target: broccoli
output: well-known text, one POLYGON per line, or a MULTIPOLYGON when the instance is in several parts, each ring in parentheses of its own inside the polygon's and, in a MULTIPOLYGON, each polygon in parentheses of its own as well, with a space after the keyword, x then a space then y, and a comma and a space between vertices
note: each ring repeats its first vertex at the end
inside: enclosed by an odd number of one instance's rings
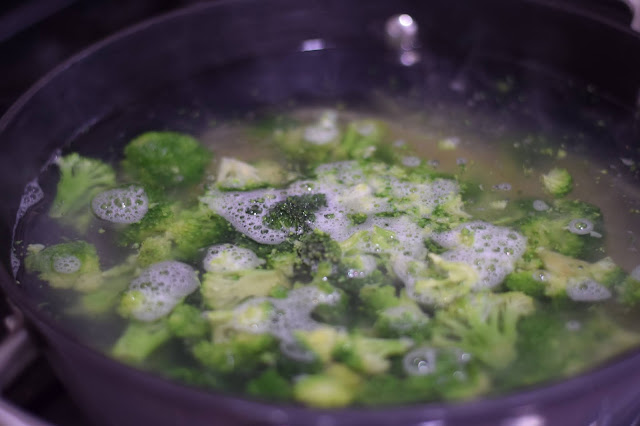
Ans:
POLYGON ((278 230, 285 229, 293 229, 298 234, 312 230, 310 224, 315 222, 315 212, 322 207, 326 207, 327 203, 325 194, 318 193, 314 194, 293 195, 289 196, 284 200, 274 205, 263 219, 264 224, 270 228, 278 230))
POLYGON ((388 358, 392 356, 404 354, 407 350, 413 346, 413 341, 407 338, 393 339, 372 338, 355 334, 350 336, 347 340, 339 341, 333 352, 333 356, 335 360, 343 363, 354 370, 360 372, 367 374, 380 374, 388 370, 391 364, 388 358))
MULTIPOLYGON (((580 289, 581 283, 592 283, 589 288, 583 288, 589 293, 593 294, 595 298, 587 301, 601 300, 610 297, 607 287, 615 286, 620 279, 620 270, 610 258, 604 258, 594 263, 587 262, 547 250, 541 250, 538 254, 543 263, 546 273, 544 273, 545 295, 553 297, 564 297, 580 289), (596 292, 603 297, 597 297, 596 292)), ((577 300, 587 300, 573 294, 572 299, 577 300)))
POLYGON ((137 260, 139 265, 142 267, 147 267, 155 263, 172 259, 173 258, 172 247, 172 242, 163 236, 152 236, 142 241, 139 248, 137 260))
POLYGON ((295 160, 296 163, 301 163, 303 168, 311 169, 317 165, 329 161, 334 160, 334 153, 340 142, 340 131, 337 121, 337 113, 333 111, 325 111, 316 122, 304 128, 298 127, 285 130, 278 129, 274 134, 274 139, 277 145, 285 155, 295 160))
POLYGON ((545 211, 532 213, 527 217, 515 224, 528 239, 528 245, 530 250, 541 248, 549 249, 574 258, 586 258, 600 251, 602 243, 601 235, 590 231, 584 232, 578 229, 577 221, 588 226, 592 229, 602 230, 603 226, 600 210, 596 207, 589 204, 577 201, 567 201, 563 200, 554 203, 552 208, 545 211))
POLYGON ((246 392, 250 395, 276 401, 286 401, 291 399, 293 395, 292 385, 273 368, 265 371, 255 378, 248 382, 246 388, 246 392))
POLYGON ((520 292, 496 293, 485 292, 472 295, 457 301, 445 309, 437 312, 433 329, 433 343, 438 346, 449 347, 458 347, 469 353, 484 364, 498 370, 507 368, 516 358, 516 346, 518 321, 523 317, 535 311, 533 300, 528 296, 520 292))
POLYGON ((224 374, 236 373, 248 376, 262 367, 275 364, 275 355, 277 351, 277 341, 273 336, 265 334, 256 334, 245 332, 237 332, 224 339, 217 339, 213 341, 199 340, 192 348, 192 352, 195 358, 205 367, 224 374))
POLYGON ((95 247, 91 244, 84 241, 74 241, 72 242, 62 243, 47 247, 40 245, 30 245, 25 260, 26 270, 31 273, 37 273, 40 279, 47 282, 54 288, 71 289, 82 292, 92 292, 100 287, 103 279, 98 256, 95 247))
POLYGON ((360 120, 350 122, 347 127, 339 145, 333 155, 334 159, 356 159, 354 160, 373 158, 385 158, 382 146, 382 141, 386 132, 386 127, 383 122, 375 120, 360 120))
POLYGON ((302 236, 299 240, 294 243, 295 252, 299 260, 297 267, 298 270, 302 270, 306 273, 311 273, 317 271, 319 263, 327 263, 333 265, 337 264, 340 260, 341 254, 341 250, 339 244, 331 238, 329 234, 322 232, 317 229, 302 236))
POLYGON ((96 315, 100 315, 108 313, 118 304, 122 291, 126 289, 134 275, 136 271, 137 263, 137 259, 135 255, 131 255, 124 262, 101 273, 101 286, 96 290, 81 295, 77 305, 71 308, 71 313, 78 313, 96 315))
POLYGON ((555 197, 563 197, 572 191, 573 187, 573 180, 570 174, 566 169, 555 168, 540 177, 545 190, 555 197))
POLYGON ((194 306, 182 303, 176 306, 167 319, 167 326, 172 335, 182 338, 189 339, 198 339, 203 338, 209 333, 210 329, 209 323, 203 316, 201 311, 194 306))
POLYGON ((341 407, 347 405, 356 398, 361 380, 359 376, 344 366, 339 364, 332 364, 324 372, 312 375, 304 375, 295 381, 293 389, 294 398, 298 401, 310 406, 320 408, 332 408, 341 407))
POLYGON ((435 254, 429 253, 431 263, 428 267, 422 262, 409 260, 407 270, 408 277, 401 277, 407 286, 408 294, 421 303, 428 305, 442 307, 471 292, 478 281, 478 273, 473 267, 467 263, 448 261, 435 254))
POLYGON ((124 150, 125 157, 122 162, 123 169, 132 177, 150 188, 167 189, 192 185, 201 181, 206 167, 212 158, 212 154, 195 139, 188 135, 172 132, 148 132, 140 135, 127 144, 124 150))
POLYGON ((504 281, 504 286, 511 291, 521 292, 527 295, 538 299, 544 296, 546 288, 544 281, 544 271, 535 271, 525 270, 523 271, 515 272, 508 275, 507 276, 504 281))
POLYGON ((421 347, 411 351, 404 356, 403 364, 407 377, 399 377, 388 374, 377 375, 371 378, 360 388, 356 401, 361 404, 369 406, 378 406, 382 404, 408 404, 440 399, 451 400, 462 400, 471 398, 482 394, 489 389, 490 382, 488 377, 472 359, 468 359, 460 350, 452 348, 421 347))
POLYGON ((49 211, 49 216, 56 219, 66 226, 72 227, 82 234, 86 231, 93 216, 90 205, 92 198, 98 194, 116 185, 116 174, 111 166, 97 159, 83 157, 76 153, 72 153, 55 160, 60 170, 60 179, 57 185, 56 195, 49 211))
POLYGON ((163 204, 152 207, 142 221, 128 226, 119 237, 118 243, 122 245, 140 245, 141 266, 150 262, 163 260, 168 257, 188 261, 194 261, 199 257, 201 250, 211 245, 231 240, 234 236, 233 228, 223 217, 218 215, 207 207, 201 204, 188 208, 184 208, 177 204, 163 204))
POLYGON ((287 173, 281 166, 274 162, 266 161, 261 161, 254 165, 228 157, 223 157, 218 168, 216 184, 221 190, 237 190, 244 191, 271 186, 279 186, 289 181, 294 177, 291 173, 287 173))
POLYGON ((229 309, 237 305, 244 300, 253 297, 262 297, 270 295, 271 291, 277 288, 283 287, 290 288, 290 283, 286 276, 281 272, 277 270, 259 269, 247 269, 226 273, 208 272, 204 274, 201 291, 208 306, 215 309, 229 309))
POLYGON ((145 360, 152 353, 165 343, 171 338, 171 334, 164 321, 152 322, 139 322, 135 321, 130 323, 114 345, 112 349, 112 355, 121 360, 138 364, 145 360))
POLYGON ((640 301, 640 280, 636 279, 631 275, 619 280, 615 285, 614 283, 614 288, 617 294, 617 298, 618 302, 624 305, 629 307, 633 307, 637 306, 640 301))
POLYGON ((518 358, 502 379, 507 387, 515 385, 532 384, 547 380, 556 380, 582 372, 613 355, 628 349, 640 343, 640 335, 626 330, 598 310, 590 309, 590 312, 574 313, 575 312, 540 311, 521 319, 518 325, 518 336, 516 348, 518 353, 518 358))

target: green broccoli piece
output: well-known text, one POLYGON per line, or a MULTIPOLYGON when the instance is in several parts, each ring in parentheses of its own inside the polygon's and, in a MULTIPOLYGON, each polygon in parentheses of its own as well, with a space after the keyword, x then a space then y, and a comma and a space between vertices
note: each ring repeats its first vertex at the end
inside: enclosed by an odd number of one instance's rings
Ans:
POLYGON ((70 313, 75 313, 97 315, 101 315, 110 312, 119 303, 121 294, 128 286, 135 274, 137 266, 137 260, 135 255, 131 255, 123 263, 102 272, 101 277, 102 282, 100 288, 90 292, 84 293, 80 296, 79 303, 70 308, 70 313))
POLYGON ((111 166, 97 159, 83 157, 76 153, 72 153, 55 160, 60 170, 60 179, 57 185, 56 195, 49 211, 49 216, 56 219, 64 225, 72 227, 82 234, 86 231, 93 216, 90 204, 94 196, 116 185, 116 174, 111 166))
POLYGON ((599 310, 590 309, 590 312, 552 311, 540 311, 522 319, 518 325, 518 338, 516 347, 518 354, 517 360, 505 374, 503 378, 507 387, 516 385, 535 384, 548 380, 556 380, 585 371, 612 356, 640 344, 640 335, 626 330, 599 310))
POLYGON ((149 237, 155 237, 163 235, 166 230, 175 219, 176 211, 181 208, 166 202, 162 202, 151 205, 144 217, 138 222, 128 225, 122 230, 118 236, 118 244, 122 246, 131 246, 136 244, 140 244, 149 237))
POLYGON ((277 145, 287 157, 293 159, 298 163, 302 163, 304 169, 310 170, 317 165, 330 161, 335 161, 334 152, 339 147, 341 133, 337 122, 338 118, 336 111, 326 111, 320 116, 316 122, 305 127, 296 127, 285 129, 277 129, 274 133, 274 139, 277 145))
POLYGON ((335 265, 340 261, 341 255, 341 251, 340 246, 337 242, 333 240, 329 234, 316 230, 302 236, 299 240, 294 243, 295 252, 298 258, 297 273, 301 270, 308 274, 317 271, 319 263, 327 263, 331 265, 335 265))
POLYGON ((445 306, 451 303, 455 300, 468 294, 472 291, 473 287, 478 281, 478 275, 475 269, 470 265, 465 263, 448 261, 435 254, 431 253, 428 255, 431 262, 427 267, 423 262, 413 261, 409 261, 408 274, 415 280, 409 294, 424 304, 441 307, 445 306))
POLYGON ((306 375, 299 378, 294 384, 293 390, 294 398, 298 401, 310 406, 320 408, 333 408, 345 406, 355 399, 361 382, 361 378, 347 368, 339 364, 335 364, 328 367, 324 372, 312 375, 306 375))
POLYGON ((552 208, 546 211, 533 213, 515 225, 527 237, 529 250, 535 250, 541 248, 552 250, 565 255, 577 258, 587 258, 601 251, 602 241, 601 235, 594 230, 602 231, 603 227, 601 211, 596 207, 584 202, 562 200, 554 203, 552 208), (594 231, 582 233, 579 229, 576 229, 578 221, 592 227, 594 231))
POLYGON ((293 393, 292 385, 274 369, 269 369, 250 381, 249 382, 246 387, 246 392, 250 395, 274 401, 286 401, 291 400, 293 393))
POLYGON ((192 348, 193 355, 203 366, 224 374, 236 373, 248 376, 262 367, 275 364, 275 355, 278 349, 277 341, 273 336, 265 334, 258 334, 239 332, 223 340, 208 341, 202 340, 197 342, 192 348))
POLYGON ((210 325, 206 318, 204 318, 201 311, 194 306, 182 303, 175 307, 167 319, 167 326, 172 335, 182 338, 189 339, 197 339, 204 338, 210 331, 210 325))
POLYGON ((640 280, 635 279, 633 276, 627 276, 627 277, 617 282, 617 284, 614 284, 614 288, 617 294, 617 298, 618 302, 626 306, 631 307, 636 307, 640 301, 640 280))
POLYGON ((490 382, 488 376, 471 360, 467 360, 459 349, 451 348, 422 347, 413 350, 406 355, 404 360, 406 377, 400 377, 389 374, 376 375, 365 382, 359 391, 356 402, 367 406, 392 405, 406 404, 437 400, 464 400, 484 394, 489 388, 490 382), (417 363, 426 364, 423 371, 415 367, 417 363), (412 371, 407 371, 408 366, 412 371))
POLYGON ((442 347, 452 346, 461 348, 486 365, 497 370, 508 368, 516 357, 517 326, 520 318, 533 313, 535 309, 533 299, 523 293, 515 292, 506 293, 479 293, 460 299, 446 309, 437 311, 433 328, 433 343, 442 347))
POLYGON ((545 295, 553 297, 565 297, 569 286, 576 285, 582 282, 591 281, 595 281, 597 285, 604 287, 610 287, 615 286, 616 282, 620 279, 620 270, 610 258, 606 257, 594 263, 591 263, 546 250, 540 250, 538 254, 543 263, 545 274, 543 281, 545 285, 545 295))
POLYGON ((504 286, 511 291, 521 292, 529 296, 539 299, 545 295, 546 286, 543 279, 544 275, 544 271, 533 271, 525 270, 523 271, 515 272, 507 275, 504 281, 504 286))
POLYGON ((325 194, 317 193, 319 194, 311 194, 295 195, 289 196, 284 200, 273 206, 263 219, 264 224, 270 228, 279 230, 284 229, 293 229, 296 234, 312 230, 310 224, 315 222, 315 212, 321 208, 327 205, 325 194))
POLYGON ((144 239, 140 245, 137 259, 140 266, 144 268, 156 263, 163 261, 170 260, 173 258, 172 247, 172 241, 163 236, 155 236, 144 239))
POLYGON ((188 186, 200 182, 203 177, 205 169, 212 157, 212 153, 205 148, 195 139, 188 135, 172 132, 148 132, 140 135, 127 144, 124 150, 125 157, 122 162, 122 167, 130 176, 151 188, 171 188, 188 186))
POLYGON ((573 187, 573 180, 570 174, 566 169, 558 168, 554 168, 547 173, 542 175, 541 180, 545 190, 555 197, 563 197, 572 191, 573 187))
POLYGON ((198 257, 200 250, 214 244, 225 242, 231 239, 233 234, 233 228, 226 219, 214 212, 205 205, 199 203, 197 206, 189 209, 185 209, 178 212, 175 219, 166 230, 167 236, 174 242, 174 251, 176 258, 183 260, 192 261, 198 257))
POLYGON ((170 339, 171 334, 165 321, 149 322, 139 322, 135 321, 130 323, 114 345, 112 349, 112 355, 116 358, 128 362, 138 364, 144 361, 151 354, 170 339))
POLYGON ((95 247, 91 244, 84 241, 74 241, 72 242, 62 243, 47 247, 40 245, 30 245, 25 260, 26 270, 30 273, 37 274, 40 279, 49 283, 53 288, 66 289, 71 289, 81 292, 92 292, 101 286, 103 279, 98 256, 95 247))
POLYGON ((280 186, 291 180, 294 176, 290 173, 286 172, 279 164, 269 161, 261 161, 253 165, 233 158, 223 157, 220 162, 217 173, 216 184, 221 190, 234 190, 245 191, 270 186, 280 186))
POLYGON ((126 246, 139 246, 141 265, 171 258, 187 261, 195 261, 200 255, 201 250, 211 245, 228 241, 234 238, 234 232, 232 226, 223 217, 218 215, 202 203, 192 207, 186 208, 177 204, 160 204, 151 208, 145 217, 139 223, 130 225, 119 235, 118 244, 126 246))
POLYGON ((250 269, 224 273, 210 272, 204 273, 201 289, 202 294, 208 306, 215 309, 229 309, 234 307, 244 300, 253 297, 266 297, 276 288, 284 287, 289 288, 290 283, 286 276, 280 271, 276 270, 260 269, 250 269))
POLYGON ((333 154, 334 160, 341 159, 350 159, 359 160, 373 158, 384 158, 388 153, 383 153, 382 142, 386 133, 386 125, 382 121, 366 119, 362 120, 353 121, 348 124, 340 143, 333 154))
POLYGON ((413 341, 407 338, 391 339, 374 338, 358 335, 352 335, 347 339, 339 342, 333 351, 333 356, 335 360, 343 363, 353 370, 367 374, 381 374, 388 370, 391 364, 388 358, 392 356, 401 355, 413 346, 413 341))

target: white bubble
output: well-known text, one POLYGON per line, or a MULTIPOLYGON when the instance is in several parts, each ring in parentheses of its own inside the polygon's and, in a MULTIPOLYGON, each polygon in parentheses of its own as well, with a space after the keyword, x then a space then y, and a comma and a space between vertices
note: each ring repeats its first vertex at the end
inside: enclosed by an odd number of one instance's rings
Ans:
POLYGON ((176 261, 166 261, 154 264, 141 272, 139 276, 130 283, 129 290, 138 292, 142 294, 142 303, 132 310, 132 315, 136 318, 143 321, 153 321, 162 317, 171 312, 181 299, 195 291, 200 285, 196 271, 187 264, 176 261))
POLYGON ((569 297, 574 301, 587 302, 591 302, 600 301, 608 299, 612 296, 611 291, 599 283, 593 280, 586 280, 578 282, 572 282, 567 285, 566 292, 569 297))
POLYGON ((250 249, 240 247, 230 244, 220 244, 218 245, 210 246, 207 251, 203 261, 203 266, 205 270, 213 272, 227 272, 254 269, 265 263, 264 259, 261 259, 250 249))
POLYGON ((142 187, 132 185, 125 188, 119 188, 105 191, 97 195, 92 201, 91 205, 94 212, 99 218, 110 222, 128 224, 140 221, 148 211, 149 205, 148 197, 142 187))
POLYGON ((535 200, 533 203, 533 209, 537 211, 545 211, 549 209, 550 208, 547 203, 542 200, 535 200))
POLYGON ((580 219, 575 219, 570 222, 567 228, 570 232, 575 234, 582 235, 591 234, 594 228, 593 223, 587 219, 579 218, 580 219))
POLYGON ((52 263, 53 269, 57 272, 65 274, 70 274, 78 271, 82 267, 82 262, 77 257, 72 255, 66 256, 55 256, 52 263))
POLYGON ((406 373, 413 376, 424 376, 433 373, 437 367, 437 353, 436 349, 429 347, 420 347, 408 352, 403 359, 403 367, 406 373))

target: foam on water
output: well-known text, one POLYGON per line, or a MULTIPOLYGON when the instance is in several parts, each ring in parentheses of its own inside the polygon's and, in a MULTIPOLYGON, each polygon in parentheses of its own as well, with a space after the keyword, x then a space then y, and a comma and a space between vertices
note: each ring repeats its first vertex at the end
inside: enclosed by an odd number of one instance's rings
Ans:
POLYGON ((149 205, 148 197, 142 187, 132 185, 125 188, 119 188, 105 191, 99 194, 92 200, 91 204, 93 211, 99 218, 110 222, 126 224, 134 223, 140 221, 148 211, 149 205))
POLYGON ((605 300, 610 298, 612 295, 611 291, 599 283, 593 280, 584 280, 586 281, 575 282, 571 282, 567 285, 566 292, 567 294, 572 300, 582 302, 592 302, 605 300))
POLYGON ((53 258, 52 266, 55 271, 61 273, 66 274, 70 274, 78 271, 82 267, 82 262, 77 257, 72 255, 66 256, 57 256, 53 258))
POLYGON ((167 315, 179 303, 181 299, 195 291, 200 285, 196 271, 187 264, 176 261, 166 261, 152 265, 141 272, 139 276, 130 283, 129 290, 141 293, 143 297, 141 303, 132 310, 132 315, 137 319, 144 321, 153 321, 167 315))
POLYGON ((236 329, 256 334, 268 333, 279 339, 281 348, 285 354, 294 359, 302 361, 310 361, 314 356, 301 346, 295 337, 295 331, 311 331, 326 325, 311 319, 311 313, 316 307, 323 304, 333 305, 339 301, 340 297, 338 292, 326 293, 314 286, 306 286, 291 290, 285 299, 269 298, 253 298, 234 308, 234 317, 232 326, 236 329), (242 317, 253 308, 264 304, 268 303, 271 307, 269 314, 258 321, 246 321, 242 317))
POLYGON ((203 266, 206 271, 215 272, 230 272, 250 269, 254 269, 266 262, 261 259, 250 249, 240 247, 230 244, 221 244, 212 246, 207 249, 203 262, 203 266))
POLYGON ((481 221, 474 221, 462 225, 450 231, 434 234, 431 238, 443 247, 450 250, 441 255, 446 260, 465 263, 471 265, 478 273, 479 278, 473 289, 490 288, 501 283, 507 275, 513 271, 516 262, 525 252, 527 238, 509 228, 497 226, 481 221), (463 236, 463 229, 466 235, 472 235, 472 238, 463 236))
MULTIPOLYGON (((36 178, 27 183, 24 189, 16 215, 15 223, 12 232, 12 247, 15 243, 15 238, 16 228, 29 209, 43 199, 44 193, 39 184, 37 178, 36 178)), ((12 249, 11 252, 11 264, 14 277, 16 277, 21 263, 14 250, 12 249)))

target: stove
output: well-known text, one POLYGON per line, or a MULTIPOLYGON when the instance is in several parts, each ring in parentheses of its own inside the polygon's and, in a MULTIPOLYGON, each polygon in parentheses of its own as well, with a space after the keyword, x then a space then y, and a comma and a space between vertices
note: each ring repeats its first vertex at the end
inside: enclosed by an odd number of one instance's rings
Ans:
MULTIPOLYGON (((195 3, 197 0, 114 0, 107 2, 87 0, 3 0, 0 4, 0 117, 16 99, 48 71, 75 53, 117 31, 144 19, 195 3)), ((25 331, 19 325, 22 319, 19 313, 13 311, 9 303, 0 296, 0 318, 4 318, 4 325, 0 325, 0 425, 23 426, 44 426, 48 424, 56 424, 72 426, 90 424, 66 392, 41 354, 25 340, 25 331)), ((630 6, 640 7, 640 0, 555 0, 571 5, 589 6, 592 13, 626 24, 631 21, 630 6)), ((635 23, 640 27, 640 13, 635 23)))

